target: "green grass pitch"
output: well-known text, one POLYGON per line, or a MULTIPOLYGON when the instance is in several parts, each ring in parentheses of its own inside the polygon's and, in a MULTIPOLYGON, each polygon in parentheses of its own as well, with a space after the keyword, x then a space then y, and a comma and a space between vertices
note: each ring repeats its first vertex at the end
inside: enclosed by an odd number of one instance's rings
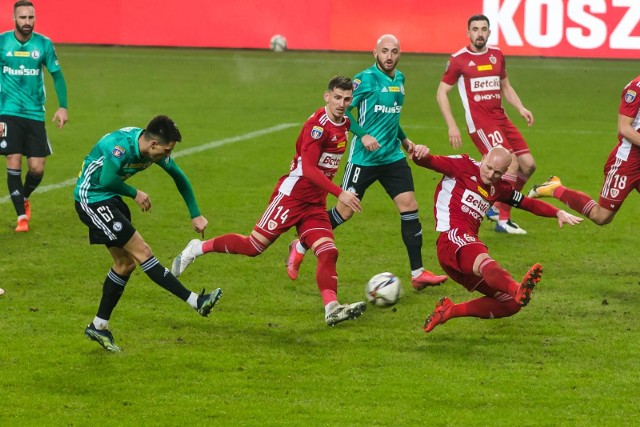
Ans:
MULTIPOLYGON (((395 208, 378 185, 369 190, 363 202, 364 211, 336 231, 341 301, 362 300, 365 282, 377 272, 394 271, 404 283, 404 295, 394 310, 370 307, 360 319, 330 328, 324 324, 321 300, 314 281, 315 258, 307 257, 297 282, 289 281, 283 266, 292 231, 258 258, 212 254, 198 260, 182 277, 190 289, 223 287, 225 296, 206 320, 136 270, 111 320, 111 328, 124 353, 112 355, 84 337, 83 329, 94 317, 110 257, 103 247, 88 245, 86 230, 74 213, 71 180, 77 175, 84 155, 103 134, 124 126, 144 126, 153 115, 167 113, 179 123, 185 141, 174 151, 178 162, 191 179, 204 215, 210 220, 207 237, 229 232, 248 233, 263 211, 276 179, 287 171, 300 125, 323 103, 322 94, 329 79, 336 74, 353 75, 374 63, 369 53, 272 52, 63 46, 57 47, 69 89, 70 121, 62 132, 47 123, 55 154, 49 158, 43 187, 32 196, 33 218, 29 234, 16 234, 13 209, 7 198, 0 194, 0 286, 7 291, 0 299, 0 425, 313 425, 398 426, 627 425, 636 423, 640 370, 638 359, 640 286, 637 261, 639 196, 632 194, 612 224, 600 228, 588 222, 559 230, 556 221, 515 210, 514 219, 530 233, 525 236, 499 236, 485 223, 480 233, 494 257, 518 279, 535 261, 544 264, 544 274, 530 305, 514 317, 496 320, 455 319, 426 335, 420 327, 440 296, 450 296, 455 302, 475 297, 450 280, 442 288, 413 292, 395 208)), ((531 184, 558 173, 564 183, 598 197, 605 158, 616 141, 617 108, 622 87, 637 75, 637 61, 522 58, 507 57, 510 81, 536 120, 530 129, 513 109, 506 108, 527 139, 538 165, 531 184)), ((447 57, 405 54, 398 65, 407 78, 402 124, 410 138, 439 154, 454 154, 434 97, 447 57)), ((132 179, 131 184, 149 193, 154 207, 144 215, 132 203, 134 223, 165 267, 192 237, 188 213, 170 178, 156 167, 132 179)), ((424 233, 423 255, 426 267, 441 273, 435 257, 432 196, 439 175, 416 167, 414 174, 424 233)), ((56 107, 55 94, 48 75, 48 121, 56 107)), ((450 97, 459 125, 463 127, 461 105, 454 91, 450 97)), ((464 151, 478 157, 468 137, 464 138, 464 151)))

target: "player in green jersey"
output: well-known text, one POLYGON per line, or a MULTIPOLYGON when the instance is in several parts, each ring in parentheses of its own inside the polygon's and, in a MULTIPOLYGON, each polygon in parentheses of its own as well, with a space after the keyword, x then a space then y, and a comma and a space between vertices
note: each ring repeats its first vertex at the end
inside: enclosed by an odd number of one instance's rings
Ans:
MULTIPOLYGON (((342 183, 342 188, 354 192, 362 200, 366 190, 374 182, 379 181, 396 205, 400 214, 402 239, 407 249, 411 268, 412 284, 415 289, 421 290, 428 286, 438 286, 446 280, 447 276, 434 274, 424 269, 422 258, 422 228, 419 218, 411 171, 401 147, 409 153, 428 153, 428 148, 423 145, 416 145, 407 137, 400 126, 400 114, 403 107, 405 91, 404 85, 405 77, 396 67, 400 57, 400 43, 395 36, 388 34, 380 37, 373 52, 376 63, 355 76, 354 81, 354 95, 352 106, 358 108, 358 121, 351 114, 347 113, 352 123, 351 132, 355 135, 350 145, 349 157, 342 183)), ((287 262, 287 271, 290 278, 295 280, 306 249, 295 239, 290 246, 287 262)), ((336 206, 328 212, 333 229, 352 217, 354 211, 339 201, 336 206)))
POLYGON ((119 352, 120 348, 115 343, 109 328, 109 319, 123 292, 126 284, 138 263, 143 271, 156 283, 189 304, 202 316, 208 316, 223 292, 219 288, 208 294, 203 291, 199 295, 185 288, 179 280, 155 258, 150 248, 131 223, 131 212, 120 196, 131 197, 144 213, 152 207, 148 194, 125 183, 127 179, 155 164, 159 166, 172 177, 188 208, 192 221, 193 229, 204 237, 204 231, 208 223, 200 212, 189 180, 170 156, 174 146, 182 139, 179 129, 168 116, 155 116, 144 129, 129 127, 110 133, 101 138, 86 157, 74 191, 75 207, 82 222, 89 227, 90 244, 105 244, 115 262, 104 280, 102 296, 96 317, 85 329, 86 336, 102 345, 108 351, 119 352))
POLYGON ((51 39, 34 32, 35 12, 33 4, 29 1, 19 0, 14 5, 14 17, 15 29, 0 34, 0 67, 2 71, 0 90, 0 154, 6 155, 7 179, 9 193, 18 217, 17 232, 25 232, 29 230, 29 221, 31 217, 31 210, 28 198, 40 183, 43 177, 46 157, 52 153, 45 129, 44 120, 45 93, 44 88, 43 67, 47 68, 53 79, 55 89, 58 99, 59 106, 52 119, 60 129, 68 121, 67 108, 67 93, 66 84, 51 39), (22 182, 22 156, 27 156, 28 172, 22 182))

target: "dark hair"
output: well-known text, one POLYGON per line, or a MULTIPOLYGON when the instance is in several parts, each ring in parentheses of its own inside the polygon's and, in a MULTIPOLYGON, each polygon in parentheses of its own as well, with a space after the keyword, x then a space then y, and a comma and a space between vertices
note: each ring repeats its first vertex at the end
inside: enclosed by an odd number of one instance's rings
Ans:
POLYGON ((475 21, 485 21, 487 22, 487 26, 490 27, 490 22, 487 16, 486 16, 482 14, 478 14, 471 16, 468 20, 468 29, 469 29, 472 22, 475 21))
POLYGON ((33 3, 31 1, 25 0, 19 0, 14 3, 14 13, 17 8, 25 6, 30 7, 34 7, 33 3))
POLYGON ((155 139, 161 144, 168 144, 171 142, 180 142, 182 139, 180 131, 174 121, 166 115, 158 115, 151 120, 145 129, 145 133, 148 139, 155 139))
POLYGON ((337 76, 332 78, 329 82, 328 86, 328 90, 331 91, 336 88, 343 90, 353 90, 353 85, 352 81, 349 77, 341 76, 337 76))

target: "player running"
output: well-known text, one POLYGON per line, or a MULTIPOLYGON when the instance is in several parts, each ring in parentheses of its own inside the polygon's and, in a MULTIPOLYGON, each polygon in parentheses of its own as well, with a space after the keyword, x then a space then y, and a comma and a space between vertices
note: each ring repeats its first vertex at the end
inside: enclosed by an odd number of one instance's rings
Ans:
POLYGON ((337 76, 330 81, 324 95, 326 106, 319 109, 305 122, 296 142, 296 151, 288 173, 280 178, 272 194, 267 208, 249 236, 234 234, 226 234, 203 242, 194 238, 175 259, 172 266, 173 275, 180 276, 197 257, 210 252, 237 254, 254 257, 261 254, 286 231, 295 226, 301 242, 312 249, 317 258, 316 280, 325 308, 325 321, 331 327, 343 321, 357 318, 366 310, 365 302, 341 305, 337 299, 338 275, 336 269, 338 254, 330 222, 326 210, 326 200, 329 192, 346 206, 355 211, 361 211, 360 201, 354 193, 343 190, 332 182, 347 144, 347 136, 351 120, 344 116, 353 99, 352 80, 347 77, 337 76))

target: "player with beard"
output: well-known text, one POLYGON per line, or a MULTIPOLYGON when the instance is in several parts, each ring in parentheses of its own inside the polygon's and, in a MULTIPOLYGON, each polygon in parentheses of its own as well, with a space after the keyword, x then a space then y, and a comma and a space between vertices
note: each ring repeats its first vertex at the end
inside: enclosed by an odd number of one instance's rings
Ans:
MULTIPOLYGON (((509 119, 502 106, 502 98, 510 103, 526 121, 529 127, 535 122, 532 113, 524 107, 520 99, 511 85, 507 76, 504 56, 498 48, 487 46, 487 42, 491 33, 489 26, 489 19, 482 14, 469 17, 467 34, 471 43, 451 56, 437 91, 437 100, 442 114, 448 127, 449 140, 453 148, 458 149, 462 146, 461 135, 453 116, 448 98, 448 94, 456 84, 464 107, 468 133, 480 153, 484 156, 492 147, 503 146, 512 154, 513 162, 502 178, 510 183, 519 192, 536 169, 535 161, 525 140, 517 128, 509 119)), ((512 234, 526 234, 526 231, 510 220, 510 205, 498 202, 488 214, 489 218, 498 220, 495 231, 512 234)))
POLYGON ((52 119, 60 130, 68 120, 67 107, 67 93, 66 84, 51 39, 34 32, 35 20, 35 12, 33 4, 29 1, 19 0, 14 5, 14 30, 0 34, 0 68, 2 68, 2 84, 0 88, 0 154, 6 155, 7 181, 10 196, 18 218, 15 232, 28 232, 31 217, 30 196, 43 179, 45 160, 52 152, 44 125, 45 115, 45 95, 43 74, 43 67, 47 68, 52 77, 59 106, 52 119), (27 156, 28 171, 23 183, 22 179, 22 156, 27 156))
MULTIPOLYGON (((348 111, 347 116, 352 120, 351 132, 355 135, 351 142, 348 161, 342 183, 342 188, 355 193, 362 200, 368 187, 378 180, 396 206, 400 215, 401 233, 409 258, 413 287, 417 290, 439 285, 448 278, 443 275, 436 275, 424 269, 422 258, 422 227, 420 222, 412 174, 401 147, 409 153, 426 150, 426 146, 414 144, 400 127, 400 117, 405 97, 404 74, 396 69, 400 56, 400 43, 394 35, 387 34, 380 37, 373 52, 376 63, 355 76, 353 81, 354 93, 352 107, 358 108, 358 121, 348 111)), ((290 244, 286 265, 289 278, 295 280, 307 248, 297 239, 290 244)), ((351 218, 354 212, 350 207, 340 201, 328 212, 333 229, 351 218)))

